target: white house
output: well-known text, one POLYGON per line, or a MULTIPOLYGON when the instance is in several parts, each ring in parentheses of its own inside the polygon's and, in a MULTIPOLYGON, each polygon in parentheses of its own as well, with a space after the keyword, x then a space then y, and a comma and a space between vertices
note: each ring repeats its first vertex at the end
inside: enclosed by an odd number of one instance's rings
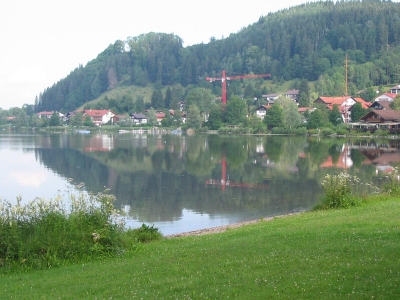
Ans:
POLYGON ((261 119, 265 119, 264 118, 266 114, 267 110, 271 108, 271 106, 267 105, 263 105, 259 107, 256 110, 256 116, 261 119))

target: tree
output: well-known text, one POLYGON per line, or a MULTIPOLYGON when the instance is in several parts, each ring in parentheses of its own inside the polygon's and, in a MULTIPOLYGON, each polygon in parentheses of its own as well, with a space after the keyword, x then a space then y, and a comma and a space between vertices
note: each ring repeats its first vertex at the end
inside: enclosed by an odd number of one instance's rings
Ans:
POLYGON ((366 114, 367 110, 362 107, 361 103, 357 102, 358 103, 354 104, 351 110, 351 120, 352 122, 356 122, 359 121, 360 118, 366 114))
POLYGON ((83 124, 84 126, 93 127, 95 126, 90 116, 86 116, 83 122, 83 124))
POLYGON ((400 110, 400 94, 396 96, 394 100, 390 103, 390 108, 394 110, 400 110))
POLYGON ((309 98, 309 87, 308 82, 306 79, 302 79, 299 84, 299 106, 302 107, 308 107, 310 103, 309 98))
POLYGON ((315 110, 311 112, 308 114, 307 127, 309 129, 315 129, 324 127, 326 123, 326 116, 323 112, 322 109, 315 109, 315 110))
POLYGON ((268 128, 279 127, 283 126, 282 117, 283 108, 279 105, 274 105, 276 104, 272 105, 270 109, 268 109, 264 118, 263 121, 268 127, 268 128))
POLYGON ((212 91, 206 88, 194 88, 188 92, 186 99, 186 104, 189 108, 192 104, 196 104, 200 111, 201 112, 209 112, 211 105, 212 101, 216 98, 215 97, 211 92, 212 91))
POLYGON ((159 89, 155 89, 151 97, 151 104, 154 109, 161 109, 165 107, 164 100, 162 93, 163 92, 159 89))
POLYGON ((58 126, 60 125, 60 121, 59 116, 57 112, 53 112, 53 113, 50 119, 49 126, 58 126))
POLYGON ((136 107, 137 112, 144 112, 145 110, 144 100, 143 96, 139 95, 138 95, 136 99, 135 105, 136 107))
POLYGON ((201 116, 199 108, 196 104, 191 104, 188 110, 187 117, 187 123, 189 127, 194 128, 196 129, 201 127, 202 125, 203 119, 201 116))
POLYGON ((81 113, 77 113, 73 118, 72 116, 70 120, 71 126, 81 127, 83 123, 83 114, 81 113))
POLYGON ((226 106, 225 115, 225 119, 227 123, 232 124, 240 124, 245 122, 246 121, 247 113, 247 108, 246 104, 244 100, 237 96, 233 96, 228 102, 226 106))
POLYGON ((171 108, 172 100, 173 100, 172 97, 172 92, 169 86, 166 91, 165 97, 164 100, 165 108, 171 108))
POLYGON ((174 121, 169 111, 168 111, 165 113, 165 117, 162 119, 161 124, 164 127, 171 127, 174 123, 174 121))
POLYGON ((276 103, 272 106, 276 105, 280 105, 282 108, 282 118, 283 126, 290 129, 298 127, 302 122, 302 120, 301 116, 298 112, 298 108, 296 103, 292 100, 288 98, 284 97, 280 97, 274 102, 276 103))
POLYGON ((218 104, 214 103, 213 103, 211 107, 207 123, 206 124, 207 127, 212 130, 216 130, 220 128, 222 126, 223 122, 223 115, 222 106, 218 104))
POLYGON ((342 115, 337 104, 335 104, 332 109, 333 110, 329 111, 329 122, 330 122, 335 126, 343 122, 342 115))
POLYGON ((155 111, 153 107, 151 107, 150 110, 149 110, 147 115, 148 119, 148 124, 153 126, 157 124, 157 119, 155 111))

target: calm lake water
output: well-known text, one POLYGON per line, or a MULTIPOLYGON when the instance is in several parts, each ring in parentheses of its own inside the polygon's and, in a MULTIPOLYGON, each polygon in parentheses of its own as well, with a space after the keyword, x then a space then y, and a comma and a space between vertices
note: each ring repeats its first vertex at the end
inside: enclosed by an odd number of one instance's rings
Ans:
POLYGON ((343 172, 359 176, 363 182, 372 182, 379 185, 387 172, 400 164, 399 142, 395 140, 350 139, 276 136, 230 136, 208 135, 189 136, 181 135, 152 135, 128 133, 101 133, 81 134, 77 133, 21 134, 4 132, 0 137, 0 163, 2 171, 0 175, 0 197, 14 202, 19 195, 25 203, 37 197, 49 199, 75 189, 69 182, 84 183, 86 191, 96 193, 108 188, 117 198, 116 207, 129 212, 128 226, 139 227, 143 223, 157 227, 165 235, 190 231, 249 220, 307 210, 318 202, 322 192, 320 184, 327 173, 336 174, 343 172))

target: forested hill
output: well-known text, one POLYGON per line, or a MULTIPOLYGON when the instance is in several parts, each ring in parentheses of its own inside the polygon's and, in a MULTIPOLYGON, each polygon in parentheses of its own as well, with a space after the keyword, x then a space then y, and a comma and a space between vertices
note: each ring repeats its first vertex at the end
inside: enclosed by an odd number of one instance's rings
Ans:
POLYGON ((122 83, 143 86, 154 83, 155 88, 179 83, 183 86, 194 85, 213 88, 212 84, 205 81, 206 76, 219 77, 223 69, 230 75, 257 73, 271 73, 274 80, 288 80, 296 78, 304 78, 310 81, 316 81, 315 87, 318 94, 333 95, 343 90, 344 78, 344 61, 347 52, 349 60, 349 92, 353 93, 369 86, 400 82, 400 4, 389 1, 370 0, 358 1, 343 1, 338 2, 330 1, 304 4, 261 17, 257 22, 226 38, 219 40, 211 39, 209 43, 183 47, 181 38, 172 34, 158 33, 148 33, 122 41, 116 41, 85 66, 80 66, 63 79, 39 95, 35 101, 35 110, 52 110, 71 111, 122 83))

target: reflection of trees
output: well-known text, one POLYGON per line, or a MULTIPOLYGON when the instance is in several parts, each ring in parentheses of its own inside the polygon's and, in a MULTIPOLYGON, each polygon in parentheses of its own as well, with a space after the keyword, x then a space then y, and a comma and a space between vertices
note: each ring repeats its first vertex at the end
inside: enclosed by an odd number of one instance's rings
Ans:
MULTIPOLYGON (((309 208, 315 203, 320 192, 320 182, 327 173, 338 173, 344 170, 338 168, 320 169, 320 164, 326 160, 329 155, 337 155, 344 142, 337 139, 326 139, 318 140, 313 138, 272 136, 267 137, 202 135, 191 137, 162 136, 146 139, 147 144, 133 147, 131 141, 120 141, 118 146, 108 152, 84 152, 71 148, 63 148, 62 144, 53 148, 35 148, 36 158, 62 176, 73 178, 75 182, 84 182, 88 190, 95 193, 103 191, 105 187, 109 187, 117 198, 117 205, 129 204, 132 212, 142 221, 152 222, 159 221, 170 221, 181 217, 183 207, 200 213, 217 214, 238 214, 244 212, 260 213, 268 211, 278 213, 283 213, 299 207, 309 208), (269 186, 268 190, 261 188, 227 187, 223 193, 221 186, 205 185, 207 179, 222 179, 221 160, 224 154, 227 162, 227 175, 232 182, 255 184, 269 186), (275 165, 262 165, 262 160, 265 156, 274 161, 275 165), (264 145, 264 150, 255 151, 259 144, 264 145)), ((357 168, 350 168, 347 172, 358 176, 365 182, 370 182, 375 174, 374 167, 362 165, 364 158, 357 149, 351 149, 351 156, 357 168)), ((80 142, 84 138, 74 136, 70 145, 81 145, 77 149, 81 149, 85 146, 80 142)), ((49 146, 53 144, 50 138, 45 138, 39 142, 49 146)))

